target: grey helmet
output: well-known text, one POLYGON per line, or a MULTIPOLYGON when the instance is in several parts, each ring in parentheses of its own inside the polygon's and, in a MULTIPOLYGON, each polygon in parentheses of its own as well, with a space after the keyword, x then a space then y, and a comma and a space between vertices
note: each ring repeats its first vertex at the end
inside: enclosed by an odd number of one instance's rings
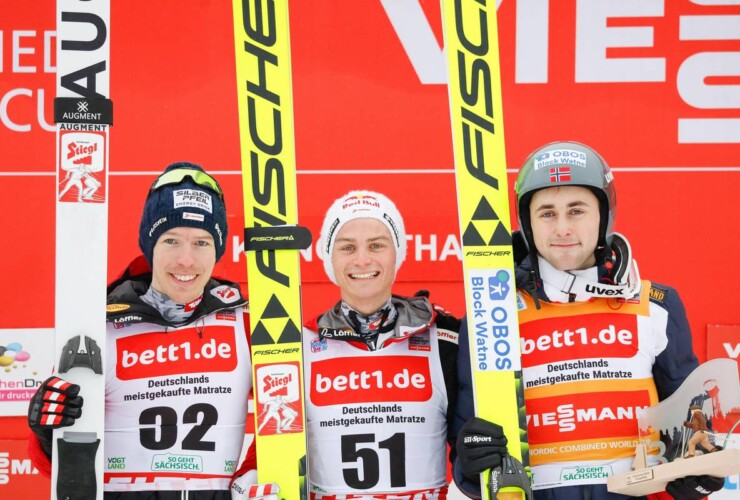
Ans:
POLYGON ((596 256, 598 262, 603 262, 605 252, 612 244, 614 222, 616 213, 616 193, 613 180, 613 175, 608 165, 599 154, 589 147, 577 142, 564 141, 551 143, 537 149, 526 159, 517 177, 515 188, 517 199, 518 222, 530 254, 536 254, 531 225, 529 206, 534 193, 541 189, 559 186, 582 186, 590 189, 598 198, 600 205, 600 225, 596 256))

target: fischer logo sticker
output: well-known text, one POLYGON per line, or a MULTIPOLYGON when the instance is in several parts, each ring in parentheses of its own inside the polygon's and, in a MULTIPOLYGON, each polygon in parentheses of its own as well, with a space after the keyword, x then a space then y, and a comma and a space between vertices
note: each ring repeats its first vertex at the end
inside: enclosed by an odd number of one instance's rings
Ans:
POLYGON ((432 395, 432 385, 428 358, 420 356, 390 356, 381 358, 374 358, 369 362, 366 357, 348 357, 314 362, 312 366, 311 401, 318 406, 364 403, 397 402, 415 402, 428 401, 432 395))
POLYGON ((234 327, 227 326, 207 325, 208 335, 201 336, 198 328, 190 328, 178 329, 174 335, 164 335, 160 333, 146 333, 116 339, 117 362, 116 367, 116 376, 122 380, 129 380, 181 374, 216 372, 228 372, 234 370, 237 365, 234 327))
MULTIPOLYGON (((106 179, 106 137, 104 133, 91 131, 71 131, 59 130, 59 168, 57 173, 58 179, 58 201, 63 202, 92 203, 105 203, 107 189, 105 185, 106 179)), ((91 125, 90 128, 105 127, 91 125)))
POLYGON ((303 423, 300 367, 298 362, 281 363, 260 365, 255 365, 255 411, 257 415, 257 432, 260 436, 288 433, 298 433, 303 432, 303 423))

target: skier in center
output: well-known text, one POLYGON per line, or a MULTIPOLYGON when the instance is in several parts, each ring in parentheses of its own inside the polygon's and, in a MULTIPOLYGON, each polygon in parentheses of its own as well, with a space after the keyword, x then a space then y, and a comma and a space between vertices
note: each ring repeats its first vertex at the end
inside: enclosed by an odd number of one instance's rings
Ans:
POLYGON ((339 288, 341 299, 334 307, 306 324, 303 337, 308 451, 308 479, 311 499, 446 498, 447 446, 451 439, 449 421, 454 416, 456 383, 455 366, 459 320, 432 305, 426 296, 404 297, 391 294, 396 274, 406 256, 406 236, 403 219, 392 201, 380 193, 368 191, 352 191, 336 200, 326 212, 320 236, 326 274, 339 288))
MULTIPOLYGON (((524 391, 534 495, 535 500, 610 500, 634 498, 607 492, 607 476, 630 471, 638 436, 636 416, 628 417, 630 409, 652 405, 670 396, 698 365, 684 306, 675 288, 640 280, 627 238, 615 232, 616 196, 613 174, 601 156, 588 146, 573 142, 555 142, 539 148, 527 158, 516 180, 517 211, 520 231, 514 233, 514 258, 516 266, 524 391), (600 416, 596 419, 576 419, 581 412, 600 416)), ((461 391, 458 403, 458 422, 464 424, 457 440, 458 458, 454 468, 455 482, 472 499, 480 496, 479 472, 499 465, 507 442, 500 425, 474 417, 469 350, 461 348, 458 364, 461 391)), ((687 499, 700 498, 723 487, 723 478, 703 476, 674 480, 666 489, 674 498, 687 499)), ((459 345, 468 345, 468 328, 463 320, 460 333, 459 345)))

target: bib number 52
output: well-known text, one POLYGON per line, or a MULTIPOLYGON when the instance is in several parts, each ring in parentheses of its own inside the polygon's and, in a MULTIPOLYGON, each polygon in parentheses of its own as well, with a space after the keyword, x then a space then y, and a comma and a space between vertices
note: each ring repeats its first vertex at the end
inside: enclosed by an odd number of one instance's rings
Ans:
POLYGON ((375 434, 363 434, 343 435, 341 442, 341 454, 343 463, 355 463, 362 462, 355 468, 343 468, 343 476, 346 484, 351 488, 365 490, 376 486, 380 478, 380 457, 375 448, 388 450, 389 461, 390 487, 402 487, 406 486, 405 463, 405 433, 397 433, 386 439, 377 443, 375 434), (362 446, 370 443, 372 447, 362 446))

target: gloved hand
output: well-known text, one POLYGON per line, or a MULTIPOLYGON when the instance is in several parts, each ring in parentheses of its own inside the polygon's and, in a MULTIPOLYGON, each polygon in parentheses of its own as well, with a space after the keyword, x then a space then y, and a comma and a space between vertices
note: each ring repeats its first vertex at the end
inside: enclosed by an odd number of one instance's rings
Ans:
POLYGON ((28 425, 37 437, 44 452, 50 457, 52 449, 52 435, 54 429, 73 425, 76 419, 80 417, 84 398, 78 396, 80 389, 79 385, 67 382, 57 377, 51 376, 38 389, 30 401, 28 415, 28 425))
POLYGON ((477 475, 488 469, 494 468, 500 465, 503 457, 507 452, 507 440, 503 432, 503 428, 498 425, 477 417, 471 417, 463 426, 457 438, 456 445, 457 456, 464 475, 471 479, 477 480, 477 475))
POLYGON ((689 476, 671 481, 666 486, 666 492, 670 494, 674 499, 681 500, 699 500, 723 488, 725 478, 721 478, 707 475, 700 475, 698 476, 689 476))
POLYGON ((257 499, 264 500, 279 500, 279 486, 275 483, 267 483, 259 484, 257 478, 257 470, 249 470, 241 476, 237 477, 233 482, 231 486, 231 496, 232 500, 253 500, 257 499))

